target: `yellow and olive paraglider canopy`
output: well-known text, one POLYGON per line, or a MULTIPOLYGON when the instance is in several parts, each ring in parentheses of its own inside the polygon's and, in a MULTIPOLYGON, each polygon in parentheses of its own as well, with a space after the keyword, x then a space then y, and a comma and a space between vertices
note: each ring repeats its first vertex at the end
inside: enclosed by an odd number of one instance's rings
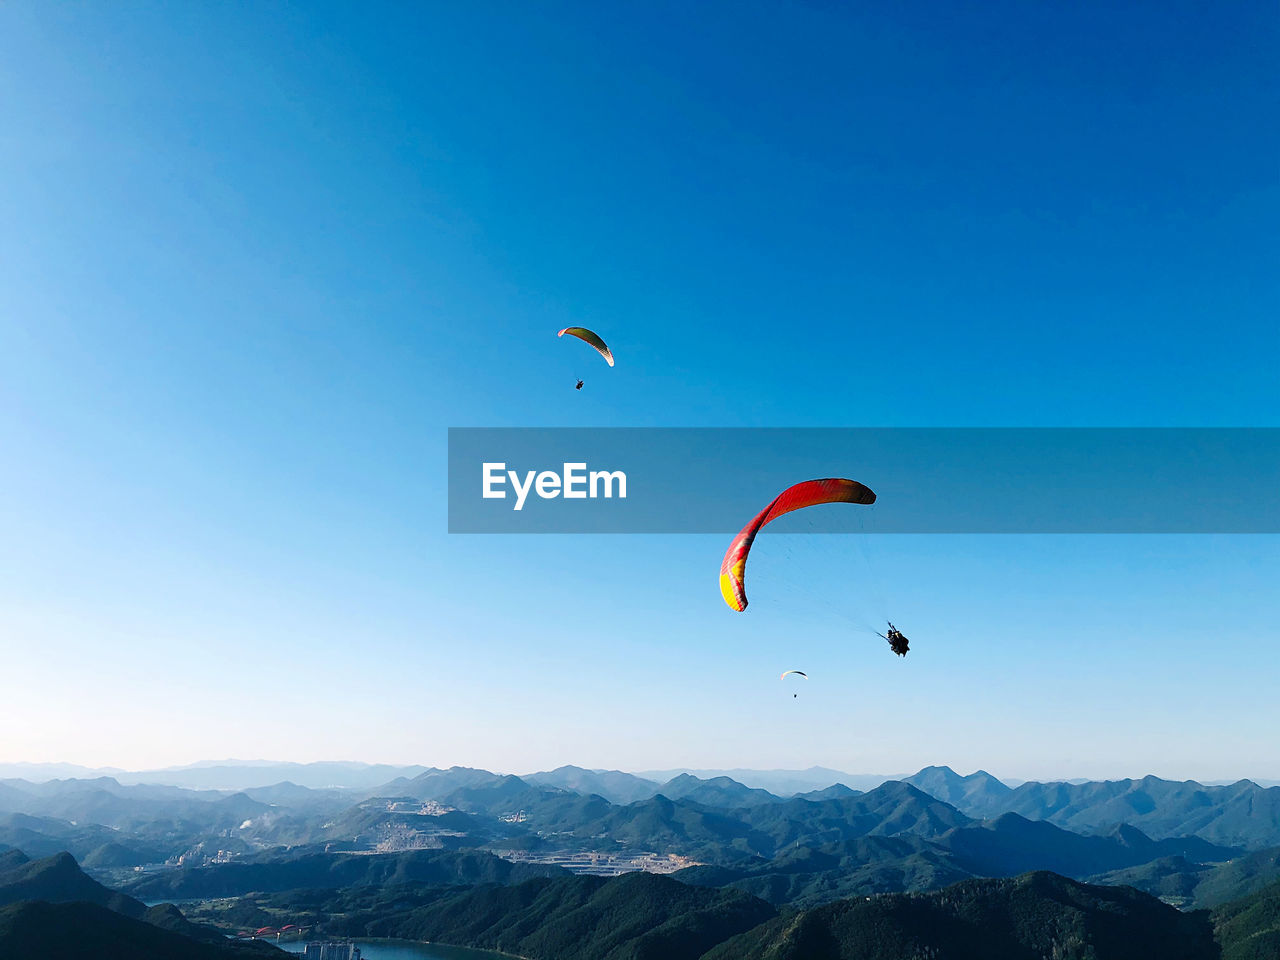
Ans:
POLYGON ((584 327, 568 327, 559 331, 557 335, 561 337, 567 334, 582 340, 596 349, 611 367, 614 366, 614 358, 609 348, 598 334, 584 327))

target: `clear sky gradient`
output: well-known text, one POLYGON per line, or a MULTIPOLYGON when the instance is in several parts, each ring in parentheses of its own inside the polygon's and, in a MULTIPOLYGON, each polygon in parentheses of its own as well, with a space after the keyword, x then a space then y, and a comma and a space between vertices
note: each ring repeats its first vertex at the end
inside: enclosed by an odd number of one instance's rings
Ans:
POLYGON ((731 614, 715 587, 723 537, 463 537, 444 532, 447 426, 1280 426, 1278 14, 1274 4, 697 4, 56 4, 11 0, 0 5, 0 724, 0 759, 146 767, 228 756, 466 764, 517 772, 569 763, 623 768, 831 766, 855 772, 904 772, 932 762, 1014 776, 1280 777, 1278 537, 777 537, 755 551, 751 610, 731 614), (614 370, 554 331, 575 323, 599 329, 619 360, 614 370), (902 661, 863 628, 888 613, 913 639, 902 661), (795 700, 776 679, 788 667, 812 677, 795 700))

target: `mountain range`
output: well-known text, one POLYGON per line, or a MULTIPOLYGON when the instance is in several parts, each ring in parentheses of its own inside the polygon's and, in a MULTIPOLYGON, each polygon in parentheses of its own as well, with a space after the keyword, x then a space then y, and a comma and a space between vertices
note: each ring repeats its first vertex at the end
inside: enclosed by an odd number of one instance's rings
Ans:
POLYGON ((1013 812, 1029 819, 1044 820, 1073 831, 1094 832, 1110 829, 1121 823, 1137 826, 1155 838, 1194 835, 1222 844, 1245 846, 1270 846, 1280 843, 1280 786, 1265 787, 1247 779, 1225 785, 1211 786, 1192 781, 1167 781, 1150 775, 1140 779, 1077 783, 1050 783, 1028 782, 1012 789, 982 771, 963 778, 947 768, 927 768, 905 780, 949 802, 971 816, 987 818, 1013 812))
POLYGON ((982 770, 965 776, 936 766, 860 791, 838 782, 789 797, 721 775, 706 779, 683 772, 660 784, 628 773, 568 767, 522 777, 463 767, 418 767, 369 788, 313 788, 289 780, 233 792, 122 782, 116 777, 0 781, 0 849, 17 848, 34 857, 68 851, 99 879, 149 899, 285 889, 293 885, 352 886, 383 881, 371 870, 381 857, 402 854, 480 856, 553 875, 556 865, 597 873, 633 869, 678 870, 693 885, 741 891, 776 905, 811 907, 845 896, 934 889, 961 880, 1047 870, 1072 878, 1128 884, 1181 904, 1217 905, 1270 879, 1265 851, 1280 847, 1280 790, 1246 782, 1216 786, 1147 777, 1130 781, 1008 785, 982 770), (1255 870, 1226 867, 1256 856, 1255 870))

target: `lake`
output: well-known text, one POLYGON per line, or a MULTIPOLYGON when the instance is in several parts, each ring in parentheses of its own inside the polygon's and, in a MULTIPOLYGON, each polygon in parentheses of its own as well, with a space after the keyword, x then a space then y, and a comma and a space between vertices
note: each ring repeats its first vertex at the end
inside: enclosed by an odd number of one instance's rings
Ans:
MULTIPOLYGON (((360 947, 363 960, 512 960, 509 956, 493 952, 434 944, 395 940, 375 940, 355 939, 355 943, 360 947)), ((306 941, 278 944, 281 948, 291 953, 302 954, 306 941)))

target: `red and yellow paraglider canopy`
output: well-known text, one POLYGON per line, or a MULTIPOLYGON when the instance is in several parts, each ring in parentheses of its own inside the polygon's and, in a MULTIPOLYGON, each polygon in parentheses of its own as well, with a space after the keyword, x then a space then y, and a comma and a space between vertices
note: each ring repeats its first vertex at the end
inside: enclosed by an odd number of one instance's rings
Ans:
POLYGON ((744 581, 746 560, 759 529, 778 517, 796 510, 820 504, 840 502, 860 504, 875 503, 876 494, 858 481, 841 478, 826 478, 806 481, 789 487, 780 494, 739 532, 724 556, 720 571, 720 588, 726 604, 733 610, 742 612, 747 606, 744 581))

